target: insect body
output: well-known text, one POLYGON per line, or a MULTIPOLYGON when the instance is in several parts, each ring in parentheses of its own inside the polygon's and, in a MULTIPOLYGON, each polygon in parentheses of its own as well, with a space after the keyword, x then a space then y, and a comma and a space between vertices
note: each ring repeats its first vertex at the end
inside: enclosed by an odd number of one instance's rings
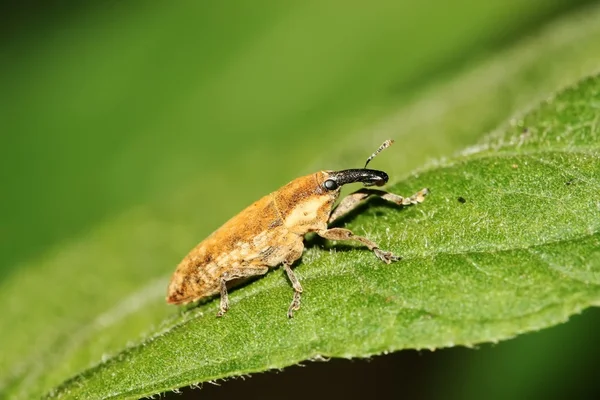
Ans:
MULTIPOLYGON (((265 274, 270 268, 282 265, 294 288, 294 298, 288 310, 288 317, 292 317, 294 311, 299 310, 302 287, 290 266, 302 256, 304 235, 311 232, 329 240, 350 240, 362 243, 380 259, 388 264, 401 259, 390 252, 380 249, 376 243, 364 237, 354 235, 350 230, 341 228, 328 228, 328 225, 357 206, 359 202, 370 196, 377 196, 399 205, 407 205, 421 203, 429 190, 424 189, 408 198, 380 190, 363 188, 345 197, 334 210, 334 204, 340 195, 341 187, 346 184, 359 182, 367 186, 381 186, 388 182, 388 175, 382 171, 363 168, 337 171, 322 171, 296 179, 252 204, 227 222, 199 244, 181 261, 171 279, 168 289, 167 302, 171 304, 184 304, 221 293, 220 305, 217 316, 221 316, 229 309, 227 286, 238 283, 243 279, 265 274)), ((367 163, 379 152, 393 142, 387 140, 369 159, 367 163)))

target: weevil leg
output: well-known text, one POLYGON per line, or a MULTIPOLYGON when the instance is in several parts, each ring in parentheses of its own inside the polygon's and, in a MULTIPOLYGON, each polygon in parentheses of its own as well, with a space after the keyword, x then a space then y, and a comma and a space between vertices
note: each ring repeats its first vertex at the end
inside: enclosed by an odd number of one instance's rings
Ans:
POLYGON ((304 291, 299 281, 294 273, 291 268, 291 263, 285 261, 283 264, 284 269, 289 279, 292 284, 294 291, 294 296, 291 304, 288 310, 288 318, 293 318, 293 312, 299 310, 300 306, 301 298, 301 293, 304 291))
POLYGON ((367 246, 369 250, 373 251, 376 256, 387 264, 400 260, 402 258, 395 255, 388 251, 381 250, 376 243, 364 237, 358 236, 348 229, 340 228, 333 228, 329 229, 316 231, 318 235, 326 239, 333 240, 350 240, 357 241, 367 246))
POLYGON ((301 257, 304 247, 303 241, 299 240, 296 244, 290 251, 283 262, 283 267, 291 283, 294 290, 294 296, 287 312, 288 318, 293 318, 293 312, 300 309, 301 299, 301 293, 304 291, 298 279, 291 268, 292 264, 301 257))
POLYGON ((425 188, 409 197, 405 197, 392 193, 381 190, 365 188, 363 188, 343 198, 339 204, 330 215, 328 223, 332 223, 339 218, 358 206, 359 203, 371 196, 377 196, 387 201, 389 201, 398 205, 409 205, 423 203, 425 196, 430 192, 425 188))
POLYGON ((238 268, 232 269, 223 273, 220 279, 220 303, 219 310, 217 313, 217 317, 222 317, 229 308, 229 302, 227 289, 226 285, 228 281, 241 278, 248 278, 253 276, 262 275, 268 272, 268 267, 248 267, 246 268, 238 268))

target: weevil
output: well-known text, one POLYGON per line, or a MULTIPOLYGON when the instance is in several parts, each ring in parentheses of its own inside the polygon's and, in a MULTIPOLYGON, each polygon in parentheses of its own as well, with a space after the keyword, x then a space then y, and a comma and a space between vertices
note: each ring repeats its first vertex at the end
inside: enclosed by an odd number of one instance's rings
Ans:
POLYGON ((166 300, 171 304, 185 304, 220 294, 220 303, 217 317, 223 316, 229 307, 228 289, 248 278, 266 274, 270 268, 282 265, 294 291, 293 299, 288 310, 289 319, 299 309, 303 288, 290 266, 303 255, 304 236, 312 231, 325 239, 355 241, 364 245, 386 264, 397 261, 401 258, 381 248, 378 244, 347 229, 328 226, 353 209, 362 201, 371 196, 376 196, 398 205, 408 205, 422 203, 429 190, 423 189, 408 198, 382 190, 363 188, 343 198, 334 209, 334 205, 340 194, 342 186, 352 183, 361 183, 365 186, 382 186, 388 182, 388 176, 385 172, 366 168, 369 162, 380 152, 392 144, 393 140, 387 140, 367 159, 364 168, 335 171, 325 170, 298 178, 255 202, 228 221, 190 251, 178 265, 171 279, 166 300))

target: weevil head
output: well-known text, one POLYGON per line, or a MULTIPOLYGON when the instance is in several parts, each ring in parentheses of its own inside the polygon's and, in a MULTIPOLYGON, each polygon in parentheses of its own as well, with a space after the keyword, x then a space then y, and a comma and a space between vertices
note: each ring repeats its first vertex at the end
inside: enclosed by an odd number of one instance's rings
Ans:
POLYGON ((362 183, 367 186, 381 186, 388 182, 388 175, 382 171, 366 169, 351 169, 338 171, 321 171, 314 174, 298 178, 273 193, 274 198, 279 214, 284 218, 284 224, 288 230, 299 234, 303 234, 312 230, 324 229, 328 220, 334 205, 340 194, 342 186, 351 183, 362 183))
POLYGON ((289 231, 302 234, 312 230, 324 229, 335 202, 339 196, 342 184, 336 183, 339 178, 334 171, 319 171, 319 172, 296 179, 281 188, 273 194, 278 213, 282 216, 284 224, 289 231))
POLYGON ((386 184, 389 178, 387 173, 378 170, 364 169, 348 169, 337 171, 321 171, 315 174, 316 180, 316 191, 322 199, 327 199, 327 203, 332 206, 339 196, 343 185, 354 183, 363 183, 364 186, 382 186, 386 184))
POLYGON ((323 171, 324 178, 322 184, 322 188, 326 191, 332 192, 337 191, 339 194, 339 191, 343 185, 353 183, 362 183, 366 186, 382 186, 386 184, 389 178, 387 174, 383 171, 368 169, 346 169, 348 170, 334 171, 323 171))

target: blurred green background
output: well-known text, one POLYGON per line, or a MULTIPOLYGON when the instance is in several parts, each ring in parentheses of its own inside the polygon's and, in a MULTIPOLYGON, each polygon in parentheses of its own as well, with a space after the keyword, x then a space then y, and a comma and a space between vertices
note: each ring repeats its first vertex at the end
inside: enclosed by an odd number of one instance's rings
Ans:
MULTIPOLYGON (((0 167, 2 182, 0 237, 0 283, 15 271, 127 211, 141 205, 160 204, 192 185, 206 188, 206 195, 196 201, 207 227, 214 227, 246 204, 300 174, 339 165, 314 165, 342 152, 348 140, 340 126, 366 126, 388 110, 404 105, 426 90, 538 31, 553 21, 591 5, 585 0, 496 0, 485 2, 470 0, 417 2, 375 1, 368 2, 316 1, 292 2, 258 0, 234 2, 203 1, 159 2, 142 1, 6 3, 0 7, 0 167)), ((284 388, 299 382, 307 386, 324 374, 335 382, 360 373, 368 387, 386 370, 387 383, 377 382, 389 395, 410 393, 413 397, 479 398, 493 394, 500 398, 546 397, 559 394, 597 395, 593 359, 599 348, 591 332, 597 332, 599 313, 593 309, 566 325, 479 350, 454 349, 431 353, 406 352, 376 359, 372 363, 339 361, 259 377, 267 387, 284 388)), ((251 390, 253 380, 230 382, 206 392, 217 398, 251 390)))

